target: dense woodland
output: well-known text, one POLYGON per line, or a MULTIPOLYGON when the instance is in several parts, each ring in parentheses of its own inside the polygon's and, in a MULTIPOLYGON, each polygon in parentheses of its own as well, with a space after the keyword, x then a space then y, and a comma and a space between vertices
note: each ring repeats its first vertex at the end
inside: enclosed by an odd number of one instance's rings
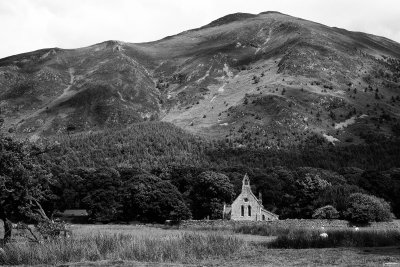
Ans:
POLYGON ((84 166, 89 167, 99 167, 132 166, 148 170, 167 167, 171 165, 188 165, 197 167, 218 169, 235 166, 241 168, 251 168, 264 169, 269 167, 284 166, 291 169, 303 166, 321 168, 336 171, 341 168, 348 167, 355 167, 365 170, 387 170, 394 167, 399 167, 400 151, 400 134, 396 137, 388 137, 371 133, 364 134, 365 145, 357 145, 335 146, 325 140, 322 136, 314 135, 300 145, 281 149, 277 148, 261 147, 236 146, 226 140, 208 141, 188 133, 172 124, 160 122, 149 122, 132 125, 129 129, 99 131, 87 134, 63 135, 42 141, 41 146, 53 148, 42 156, 45 163, 58 165, 65 169, 84 166))
MULTIPOLYGON (((230 203, 240 191, 243 176, 246 172, 250 177, 254 193, 262 192, 264 206, 284 218, 310 218, 321 213, 321 206, 323 215, 333 207, 338 218, 349 218, 349 200, 360 201, 370 201, 384 207, 387 200, 395 216, 400 217, 400 141, 397 137, 367 136, 364 145, 334 146, 315 136, 300 146, 284 149, 234 147, 227 141, 208 141, 190 134, 168 123, 150 122, 133 125, 127 129, 76 135, 67 135, 50 138, 34 144, 16 141, 2 135, 0 149, 2 169, 0 173, 2 189, 11 192, 16 180, 31 177, 27 182, 40 206, 49 216, 58 211, 77 208, 88 209, 91 222, 129 221, 162 222, 169 220, 221 218, 223 203, 230 203), (22 174, 19 167, 26 165, 22 174), (379 198, 370 199, 369 194, 379 198)), ((10 196, 2 200, 1 214, 4 219, 22 219, 21 213, 14 211, 27 209, 30 214, 39 207, 27 201, 23 193, 18 205, 10 196)))

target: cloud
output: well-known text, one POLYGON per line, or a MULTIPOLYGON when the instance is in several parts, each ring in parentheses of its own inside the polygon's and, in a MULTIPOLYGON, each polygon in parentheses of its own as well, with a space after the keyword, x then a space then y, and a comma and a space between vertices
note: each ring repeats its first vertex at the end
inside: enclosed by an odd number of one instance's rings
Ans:
POLYGON ((0 22, 2 26, 2 39, 0 43, 0 57, 48 47, 75 48, 113 39, 129 42, 139 42, 152 41, 190 29, 200 27, 224 15, 236 12, 260 13, 264 11, 273 10, 332 26, 336 26, 350 30, 361 31, 383 36, 400 42, 400 3, 396 0, 365 1, 357 0, 282 0, 278 1, 274 0, 204 0, 200 1, 182 0, 71 0, 13 0, 11 1, 0 1, 0 22))

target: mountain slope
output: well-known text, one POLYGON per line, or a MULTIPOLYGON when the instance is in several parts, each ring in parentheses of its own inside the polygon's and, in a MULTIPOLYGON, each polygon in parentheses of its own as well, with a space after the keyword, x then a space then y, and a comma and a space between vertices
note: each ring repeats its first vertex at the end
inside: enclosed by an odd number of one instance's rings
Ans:
POLYGON ((140 121, 159 112, 158 93, 150 73, 144 66, 131 57, 125 55, 121 43, 111 41, 85 48, 73 50, 47 49, 7 58, 0 61, 1 69, 1 93, 2 107, 7 118, 8 126, 20 133, 49 134, 70 129, 88 130, 98 127, 111 127, 140 121))
POLYGON ((362 142, 368 133, 391 135, 398 134, 398 122, 400 114, 400 44, 385 38, 326 26, 275 12, 265 12, 257 15, 240 13, 228 15, 198 29, 191 30, 153 42, 136 44, 111 41, 75 50, 47 49, 0 59, 0 106, 5 116, 7 129, 19 135, 27 135, 34 139, 55 133, 76 132, 119 127, 125 127, 129 124, 150 119, 166 121, 197 134, 209 137, 224 138, 237 145, 282 146, 300 143, 317 134, 336 144, 362 142))

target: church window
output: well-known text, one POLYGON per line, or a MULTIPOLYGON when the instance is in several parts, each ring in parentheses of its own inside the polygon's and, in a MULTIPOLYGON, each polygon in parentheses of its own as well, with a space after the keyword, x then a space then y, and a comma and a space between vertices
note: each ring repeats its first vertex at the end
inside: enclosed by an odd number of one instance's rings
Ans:
POLYGON ((265 221, 265 215, 262 215, 262 220, 265 221))
POLYGON ((251 216, 251 206, 248 206, 248 216, 251 216))
POLYGON ((248 198, 244 198, 244 202, 248 202, 248 198))
POLYGON ((242 204, 241 209, 241 216, 244 216, 244 206, 242 204))

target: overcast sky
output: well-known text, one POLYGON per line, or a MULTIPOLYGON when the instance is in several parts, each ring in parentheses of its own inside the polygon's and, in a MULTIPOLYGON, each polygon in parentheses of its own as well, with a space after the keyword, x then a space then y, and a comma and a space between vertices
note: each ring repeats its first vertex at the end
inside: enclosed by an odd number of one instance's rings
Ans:
POLYGON ((202 26, 224 15, 239 12, 244 12, 257 14, 264 11, 276 11, 310 20, 331 26, 335 26, 355 31, 361 31, 387 37, 400 43, 400 0, 394 0, 261 0, 133 0, 0 0, 0 22, 1 28, 0 51, 0 58, 15 54, 49 47, 74 48, 86 46, 107 40, 119 40, 129 42, 139 42, 152 41, 190 29, 202 26))

